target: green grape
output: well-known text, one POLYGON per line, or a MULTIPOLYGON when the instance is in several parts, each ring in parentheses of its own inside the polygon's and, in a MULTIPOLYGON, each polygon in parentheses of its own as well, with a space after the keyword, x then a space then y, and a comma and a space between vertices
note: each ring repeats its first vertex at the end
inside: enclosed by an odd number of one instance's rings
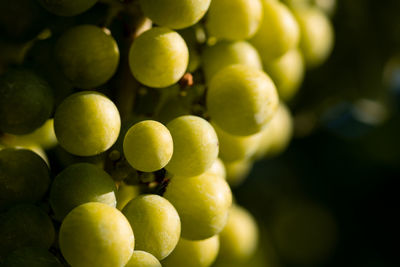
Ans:
POLYGON ((260 133, 248 136, 236 136, 225 132, 215 125, 213 125, 218 137, 220 147, 219 152, 219 156, 223 161, 228 162, 247 159, 253 156, 255 152, 256 152, 260 142, 260 137, 261 137, 260 133))
POLYGON ((213 174, 205 173, 201 175, 189 177, 181 177, 177 176, 172 178, 166 189, 164 197, 169 200, 176 209, 181 219, 182 227, 182 237, 186 239, 195 240, 200 240, 212 237, 220 232, 226 224, 229 208, 232 202, 232 195, 229 187, 226 181, 213 174))
POLYGON ((33 246, 42 247, 47 250, 53 243, 55 239, 55 231, 51 220, 46 213, 36 206, 27 204, 24 204, 13 207, 5 213, 0 214, 0 234, 1 238, 0 247, 0 263, 9 254, 16 249, 27 246, 33 246))
POLYGON ((129 261, 125 266, 126 267, 161 267, 161 265, 157 258, 153 256, 153 255, 149 253, 144 251, 140 251, 136 250, 137 251, 134 251, 129 261))
POLYGON ((334 38, 333 26, 329 20, 323 12, 316 8, 298 8, 294 12, 299 24, 301 33, 300 48, 304 58, 307 67, 312 68, 321 65, 329 56, 333 48, 334 38))
POLYGON ((266 72, 270 75, 276 85, 280 98, 285 101, 291 100, 297 92, 303 80, 304 76, 304 64, 302 56, 298 49, 293 49, 288 52, 281 57, 270 62, 265 64, 265 68, 266 72))
POLYGON ((217 158, 211 166, 206 172, 210 174, 213 174, 223 179, 226 179, 226 170, 224 164, 220 158, 217 158))
POLYGON ((46 153, 43 149, 43 148, 35 144, 28 144, 24 145, 17 145, 9 146, 10 148, 19 149, 24 149, 29 150, 33 152, 42 158, 47 165, 49 167, 50 167, 49 162, 49 160, 46 153))
POLYGON ((333 15, 336 9, 336 4, 337 6, 336 0, 284 0, 283 2, 287 4, 290 8, 294 9, 301 8, 306 8, 312 6, 314 6, 320 9, 325 13, 328 15, 333 15))
POLYGON ((124 266, 129 260, 133 252, 135 240, 132 229, 128 221, 120 211, 103 203, 93 202, 83 204, 73 209, 64 220, 61 226, 59 236, 59 242, 61 251, 64 257, 71 266, 90 267, 96 266, 99 267, 124 266))
POLYGON ((65 99, 57 109, 54 118, 54 126, 56 135, 59 142, 62 147, 69 152, 75 155, 82 156, 91 156, 99 154, 110 148, 115 142, 119 136, 121 122, 118 110, 114 103, 105 96, 99 93, 91 91, 87 91, 74 94, 65 99))
POLYGON ((46 164, 38 155, 31 151, 23 149, 4 148, 6 149, 0 150, 0 210, 19 203, 34 203, 40 200, 46 192, 50 183, 49 170, 46 164))
POLYGON ((243 159, 245 160, 241 160, 230 162, 225 162, 226 174, 227 172, 226 178, 227 182, 232 186, 237 186, 241 184, 245 179, 250 172, 253 165, 252 161, 248 159, 243 159))
POLYGON ((173 141, 169 130, 162 124, 156 121, 151 120, 147 120, 134 124, 128 131, 125 136, 123 146, 125 156, 130 165, 137 170, 145 172, 152 172, 163 168, 171 159, 173 152, 173 141))
POLYGON ((40 4, 50 12, 60 16, 74 16, 84 12, 89 9, 96 4, 98 0, 39 0, 40 4))
POLYGON ((173 138, 173 155, 169 163, 167 164, 166 169, 173 174, 183 176, 191 176, 198 175, 209 169, 218 156, 218 141, 217 136, 212 126, 205 120, 196 116, 188 115, 179 117, 169 122, 167 126, 173 138))
POLYGON ((204 15, 207 11, 210 5, 211 0, 140 0, 140 3, 143 13, 151 19, 155 23, 159 25, 174 29, 180 29, 188 27, 198 22, 204 15))
POLYGON ((138 186, 123 184, 125 183, 121 183, 118 188, 118 190, 116 194, 117 203, 116 207, 118 208, 116 209, 122 210, 129 202, 140 194, 140 189, 138 186))
POLYGON ((216 258, 219 250, 219 239, 217 235, 212 237, 204 240, 196 241, 186 240, 181 238, 178 243, 177 247, 175 249, 162 263, 164 267, 179 267, 183 266, 188 267, 208 267, 212 265, 216 258))
POLYGON ((248 39, 256 33, 261 24, 263 16, 263 9, 261 0, 212 0, 208 13, 206 23, 206 27, 210 35, 218 38, 230 40, 237 40, 248 39))
POLYGON ((50 194, 50 203, 57 219, 62 221, 69 212, 76 207, 84 203, 91 202, 99 202, 108 205, 112 207, 116 207, 116 193, 117 189, 114 182, 109 174, 92 164, 86 163, 79 163, 69 166, 56 176, 52 184, 50 194))
POLYGON ((4 261, 1 266, 4 267, 63 267, 63 266, 54 255, 50 253, 47 249, 38 247, 23 247, 13 251, 11 254, 10 253, 4 261))
POLYGON ((53 99, 52 92, 47 82, 42 79, 30 71, 19 69, 10 69, 0 77, 0 130, 7 133, 14 134, 26 134, 32 132, 43 124, 49 117, 53 108, 53 99))
POLYGON ((145 251, 150 253, 160 260, 165 258, 173 251, 179 240, 181 229, 181 224, 179 216, 177 212, 170 202, 164 198, 157 195, 141 195, 129 202, 122 211, 129 221, 135 234, 136 244, 136 249, 145 251))
POLYGON ((220 42, 213 46, 207 47, 203 52, 202 56, 202 60, 203 68, 205 75, 207 81, 211 81, 212 77, 220 70, 230 65, 236 64, 240 64, 250 66, 260 70, 262 70, 262 63, 259 55, 256 49, 252 45, 245 41, 238 41, 234 42, 220 42))
POLYGON ((188 48, 183 38, 177 33, 169 29, 161 27, 157 27, 149 30, 140 35, 133 43, 130 49, 129 56, 129 64, 133 75, 139 82, 149 87, 160 88, 167 87, 177 82, 184 74, 188 66, 189 54, 188 48))
POLYGON ((113 76, 117 69, 119 61, 119 50, 116 42, 112 36, 102 29, 93 25, 81 25, 72 28, 65 32, 59 39, 55 48, 55 56, 65 76, 76 86, 80 88, 87 89, 99 86, 107 82, 113 76))
POLYGON ((191 114, 188 107, 184 105, 183 101, 176 97, 173 97, 168 100, 164 103, 160 109, 156 118, 160 121, 165 124, 169 123, 172 120, 178 117, 191 114))
POLYGON ((269 62, 283 55, 290 50, 295 48, 299 44, 300 34, 299 26, 296 21, 296 20, 290 11, 285 5, 278 1, 262 0, 263 4, 264 16, 260 28, 250 41, 259 52, 264 64, 269 62))
POLYGON ((216 125, 226 132, 235 135, 245 136, 254 134, 260 131, 270 120, 278 107, 279 100, 275 86, 271 79, 264 72, 245 65, 231 65, 218 72, 211 81, 207 96, 207 105, 210 116, 216 125))
POLYGON ((219 258, 223 261, 233 262, 246 260, 252 256, 257 248, 258 238, 258 228, 254 218, 248 211, 241 207, 234 205, 230 211, 228 221, 226 225, 220 234, 220 249, 219 258))

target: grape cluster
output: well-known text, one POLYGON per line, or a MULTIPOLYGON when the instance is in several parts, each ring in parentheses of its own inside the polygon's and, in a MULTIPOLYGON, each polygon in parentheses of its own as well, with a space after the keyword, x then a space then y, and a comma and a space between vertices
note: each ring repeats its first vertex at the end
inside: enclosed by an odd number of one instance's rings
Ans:
POLYGON ((158 266, 211 266, 217 258, 217 264, 232 264, 247 260, 257 248, 258 228, 251 214, 234 201, 230 187, 238 185, 246 176, 255 160, 282 152, 292 137, 292 117, 285 103, 295 95, 302 81, 305 69, 316 67, 326 60, 332 48, 334 34, 326 12, 313 1, 239 0, 22 0, 9 1, 0 0, 0 49, 0 82, 0 266, 105 266, 109 267, 158 266))

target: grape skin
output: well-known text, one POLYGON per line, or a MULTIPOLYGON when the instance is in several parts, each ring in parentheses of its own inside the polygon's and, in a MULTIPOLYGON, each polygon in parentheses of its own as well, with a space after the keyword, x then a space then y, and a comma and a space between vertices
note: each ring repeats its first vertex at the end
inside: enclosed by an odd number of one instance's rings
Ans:
POLYGON ((74 16, 84 12, 89 9, 96 4, 98 0, 39 0, 40 4, 49 11, 57 15, 62 16, 74 16))
POLYGON ((59 267, 63 267, 63 266, 54 255, 50 253, 47 249, 39 247, 22 247, 22 248, 15 250, 10 254, 7 257, 4 261, 1 266, 4 267, 59 267))
POLYGON ((157 258, 155 257, 151 254, 147 252, 138 250, 135 250, 132 255, 129 261, 125 266, 126 267, 161 267, 161 265, 157 258))

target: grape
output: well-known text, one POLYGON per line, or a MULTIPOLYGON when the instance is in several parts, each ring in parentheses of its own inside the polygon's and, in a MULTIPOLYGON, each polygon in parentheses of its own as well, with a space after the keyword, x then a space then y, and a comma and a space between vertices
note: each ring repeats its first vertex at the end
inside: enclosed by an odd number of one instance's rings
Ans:
POLYGON ((134 236, 130 224, 120 211, 103 203, 93 202, 89 202, 81 205, 73 209, 65 218, 60 228, 59 239, 60 248, 63 255, 69 264, 73 266, 89 267, 98 266, 98 267, 123 266, 128 262, 133 252, 134 246, 134 236))
POLYGON ((140 251, 136 250, 137 251, 134 251, 129 261, 125 266, 126 267, 161 267, 161 265, 157 258, 156 258, 151 254, 144 251, 140 251))
POLYGON ((320 65, 326 60, 332 51, 334 40, 334 35, 333 28, 329 20, 324 13, 316 8, 302 8, 294 11, 296 17, 299 24, 301 33, 300 48, 305 60, 307 67, 312 68, 320 65))
POLYGON ((164 197, 172 203, 178 212, 181 219, 182 229, 182 237, 186 239, 195 240, 200 240, 205 239, 217 234, 222 230, 226 223, 229 208, 232 202, 232 195, 229 187, 226 181, 213 174, 206 173, 198 176, 186 177, 180 177, 176 176, 172 178, 166 189, 164 197))
POLYGON ((28 70, 20 69, 9 69, 4 75, 0 76, 0 130, 7 133, 14 134, 26 134, 32 132, 43 124, 49 117, 53 108, 53 99, 52 92, 47 82, 42 79, 35 74, 28 70))
POLYGON ((293 49, 288 52, 281 57, 266 64, 265 63, 265 68, 266 72, 270 75, 276 85, 279 95, 282 100, 287 101, 291 99, 295 95, 299 88, 303 80, 304 74, 304 64, 302 56, 298 49, 293 49))
POLYGON ((198 175, 209 169, 218 156, 218 141, 217 136, 212 126, 205 120, 196 116, 188 115, 179 117, 169 122, 167 126, 172 136, 174 144, 174 152, 172 157, 166 168, 168 171, 174 174, 184 176, 191 176, 198 175))
POLYGON ((174 97, 166 101, 159 111, 158 114, 157 119, 163 123, 166 124, 170 122, 172 120, 180 116, 189 115, 190 113, 189 108, 185 106, 179 98, 174 97))
POLYGON ((262 22, 263 12, 262 4, 260 0, 212 0, 207 17, 206 26, 210 35, 223 39, 232 40, 238 40, 247 39, 254 35, 262 22))
POLYGON ((260 137, 261 137, 260 133, 248 136, 236 136, 225 132, 218 127, 214 125, 214 128, 217 134, 220 146, 219 153, 219 157, 226 162, 230 162, 239 160, 248 159, 253 156, 257 149, 260 142, 260 137))
POLYGON ((129 129, 125 136, 123 146, 124 150, 124 154, 127 160, 132 167, 140 171, 147 172, 152 172, 161 169, 170 161, 173 151, 173 141, 169 130, 162 124, 156 121, 150 120, 146 120, 136 124, 129 129))
POLYGON ((19 203, 34 203, 40 200, 44 195, 48 188, 50 183, 49 170, 46 164, 38 155, 31 151, 22 149, 5 148, 7 149, 0 150, 0 210, 19 203))
POLYGON ((116 207, 120 210, 122 210, 129 202, 140 194, 140 191, 138 186, 128 185, 123 183, 119 185, 118 190, 116 194, 117 203, 116 207))
POLYGON ((264 63, 267 63, 283 55, 288 51, 294 48, 298 45, 300 37, 299 25, 297 24, 296 20, 288 8, 283 4, 278 1, 262 0, 263 4, 264 16, 260 28, 250 41, 259 52, 264 63))
POLYGON ((80 88, 87 89, 102 85, 112 77, 116 71, 119 61, 119 50, 117 44, 112 36, 97 26, 91 25, 81 25, 72 28, 65 32, 59 39, 55 48, 55 54, 57 61, 66 77, 76 86, 80 88))
POLYGON ((105 151, 111 147, 117 139, 119 134, 121 122, 118 110, 114 103, 102 94, 91 91, 87 91, 74 94, 65 99, 57 109, 54 118, 54 127, 57 138, 61 146, 69 152, 79 156, 93 156, 105 151))
POLYGON ((260 57, 256 49, 249 43, 245 41, 238 41, 234 42, 220 42, 213 46, 208 47, 203 51, 202 58, 203 68, 207 81, 211 81, 212 77, 220 70, 230 65, 236 64, 240 64, 250 66, 260 70, 262 70, 262 65, 260 57))
POLYGON ((1 238, 0 247, 0 262, 11 252, 16 249, 26 246, 35 246, 47 249, 52 245, 55 239, 55 231, 51 220, 46 213, 36 206, 28 204, 15 206, 6 212, 7 213, 0 214, 0 234, 1 238))
POLYGON ((109 174, 96 166, 88 163, 79 163, 70 166, 57 175, 52 184, 50 194, 50 203, 57 219, 61 221, 72 209, 84 203, 91 202, 100 202, 108 205, 112 207, 116 207, 116 186, 109 174))
POLYGON ((212 165, 206 172, 210 174, 213 174, 223 179, 226 179, 226 172, 224 164, 220 158, 217 158, 212 165))
POLYGON ((4 261, 1 266, 4 267, 63 267, 63 266, 54 255, 53 255, 46 249, 38 247, 23 247, 13 251, 11 254, 10 253, 4 261))
POLYGON ((241 160, 230 162, 225 162, 225 166, 227 175, 226 174, 226 179, 229 184, 233 186, 237 186, 241 184, 250 172, 252 167, 253 163, 252 161, 248 159, 243 159, 245 160, 241 160))
POLYGON ((89 9, 96 4, 98 0, 39 0, 40 4, 50 12, 60 16, 74 16, 84 12, 89 9))
POLYGON ((207 96, 207 105, 210 116, 216 125, 226 132, 231 134, 244 136, 254 134, 260 131, 272 117, 278 107, 279 101, 275 86, 271 79, 262 71, 243 65, 232 65, 223 69, 215 75, 210 84, 207 96))
POLYGON ((174 29, 180 29, 188 27, 198 22, 204 15, 207 11, 209 7, 211 0, 140 0, 140 4, 144 14, 150 18, 156 24, 174 29))
POLYGON ((175 249, 162 263, 164 267, 175 267, 179 266, 192 267, 207 267, 212 265, 216 258, 219 250, 219 240, 218 236, 214 236, 204 240, 197 241, 193 241, 187 240, 181 238, 178 243, 177 247, 175 249))
POLYGON ((183 38, 177 33, 169 29, 161 27, 156 27, 145 32, 134 41, 130 49, 129 56, 129 64, 133 75, 139 82, 147 86, 158 88, 167 87, 177 82, 184 74, 188 66, 189 54, 187 46, 183 38))
POLYGON ((179 215, 171 203, 164 198, 157 195, 141 195, 129 202, 122 211, 129 221, 135 234, 136 244, 136 249, 145 251, 150 253, 160 260, 165 258, 172 252, 179 240, 181 229, 181 225, 179 215))
POLYGON ((230 211, 228 221, 226 225, 220 234, 220 251, 219 256, 222 260, 231 262, 242 261, 249 258, 256 251, 258 240, 258 229, 255 220, 250 213, 240 206, 234 205, 230 211))

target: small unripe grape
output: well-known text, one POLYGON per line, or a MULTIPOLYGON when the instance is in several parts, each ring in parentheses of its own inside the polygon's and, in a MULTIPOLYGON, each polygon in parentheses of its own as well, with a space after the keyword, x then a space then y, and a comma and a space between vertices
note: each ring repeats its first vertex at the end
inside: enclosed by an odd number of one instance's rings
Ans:
POLYGON ((202 58, 203 69, 205 73, 206 79, 209 82, 216 73, 225 67, 236 64, 240 64, 250 66, 260 70, 262 70, 262 63, 259 55, 257 51, 250 43, 243 41, 238 41, 234 42, 220 42, 213 46, 208 47, 203 51, 202 58))
POLYGON ((217 234, 222 230, 226 223, 228 212, 232 202, 232 196, 231 191, 226 181, 213 174, 206 173, 201 175, 189 177, 181 177, 177 176, 173 177, 168 185, 164 195, 175 207, 181 219, 182 227, 182 237, 186 239, 195 240, 200 240, 212 237, 217 234))
POLYGON ((274 84, 267 74, 261 71, 245 65, 232 65, 223 69, 215 75, 210 84, 207 96, 207 105, 210 116, 214 123, 224 131, 233 135, 245 136, 254 134, 260 131, 269 121, 277 110, 279 101, 277 92, 274 84))
POLYGON ((303 80, 304 76, 304 64, 302 56, 298 49, 293 49, 288 52, 281 57, 277 59, 265 64, 265 71, 269 74, 276 85, 281 100, 287 101, 291 99, 297 92, 303 80))
POLYGON ((330 54, 332 50, 334 42, 334 33, 332 25, 330 21, 324 13, 316 8, 301 8, 294 11, 296 17, 299 24, 301 33, 300 48, 305 60, 307 67, 316 67, 324 62, 330 54))
POLYGON ((32 246, 41 247, 48 250, 55 240, 55 231, 51 220, 47 214, 39 208, 33 205, 24 204, 13 207, 5 213, 0 214, 0 234, 1 238, 0 247, 0 262, 13 250, 27 246, 32 246))
POLYGON ((116 42, 112 36, 97 26, 91 25, 82 25, 71 28, 60 37, 55 48, 55 56, 65 76, 76 86, 85 89, 90 89, 101 85, 108 81, 114 74, 117 69, 119 61, 119 50, 116 42))
POLYGON ((299 25, 289 9, 285 5, 278 1, 262 0, 264 13, 263 20, 259 29, 250 41, 259 52, 264 63, 266 63, 281 56, 298 45, 300 37, 299 25))
POLYGON ((146 120, 133 125, 128 131, 125 136, 123 146, 125 156, 130 165, 137 170, 145 172, 151 172, 156 171, 164 167, 171 159, 173 152, 173 141, 169 130, 162 124, 156 121, 150 120, 146 120))
POLYGON ((180 29, 188 27, 198 22, 204 15, 207 11, 209 7, 211 0, 140 0, 140 3, 143 13, 151 19, 156 24, 174 29, 180 29))
POLYGON ((80 205, 71 211, 64 220, 61 226, 59 236, 60 249, 64 257, 70 265, 75 266, 88 267, 99 266, 97 267, 124 266, 129 261, 134 249, 134 237, 131 226, 123 214, 118 210, 105 204, 96 202, 91 202, 80 205))
POLYGON ((1 266, 4 267, 64 267, 55 256, 49 252, 46 248, 36 247, 23 247, 13 251, 11 254, 10 253, 4 261, 1 266))
POLYGON ((50 203, 57 219, 61 221, 72 209, 82 204, 89 202, 100 202, 108 205, 112 207, 116 207, 116 197, 115 195, 117 190, 114 182, 108 173, 107 173, 93 164, 85 163, 77 163, 79 164, 74 164, 65 169, 59 174, 55 178, 51 187, 50 196, 50 203))
POLYGON ((255 251, 257 247, 258 239, 258 228, 256 224, 255 220, 251 214, 243 208, 235 205, 230 209, 228 221, 226 225, 220 234, 220 250, 219 257, 224 261, 229 261, 233 262, 248 259, 255 251))
POLYGON ((216 258, 218 254, 219 248, 219 240, 218 236, 214 236, 205 240, 195 241, 188 240, 181 238, 176 248, 162 263, 164 267, 176 267, 180 266, 191 267, 208 267, 212 265, 216 258))
POLYGON ((90 91, 75 93, 64 100, 57 109, 54 118, 54 126, 56 135, 59 142, 62 147, 69 152, 75 155, 82 156, 91 156, 99 154, 107 150, 114 144, 118 137, 121 123, 118 110, 114 103, 105 96, 99 93, 90 91))
POLYGON ((96 4, 98 0, 39 0, 40 4, 50 12, 60 16, 74 16, 84 12, 89 9, 96 4))
POLYGON ((179 117, 171 121, 167 126, 172 136, 173 140, 174 150, 172 158, 166 167, 168 171, 176 175, 187 176, 191 176, 198 175, 209 169, 218 156, 218 141, 217 136, 212 126, 205 120, 196 116, 188 115, 179 117))
POLYGON ((225 162, 226 174, 227 172, 226 179, 230 186, 237 186, 241 184, 246 178, 247 176, 250 172, 253 165, 252 161, 248 159, 243 159, 245 160, 241 160, 230 162, 225 162))
POLYGON ((220 158, 217 158, 212 165, 206 172, 209 173, 216 175, 221 178, 224 179, 226 179, 226 172, 224 164, 220 158))
POLYGON ((232 40, 240 40, 247 39, 254 35, 262 22, 263 12, 262 4, 260 0, 212 0, 208 13, 206 24, 207 29, 212 36, 223 39, 232 40))
POLYGON ((189 53, 188 48, 183 38, 176 32, 166 28, 161 27, 157 27, 149 30, 140 35, 133 43, 130 49, 129 56, 129 63, 133 76, 141 83, 149 87, 160 88, 167 87, 179 81, 179 80, 184 74, 187 68, 189 59, 189 53))
POLYGON ((0 77, 0 130, 7 133, 14 134, 26 134, 31 132, 40 127, 49 117, 53 108, 53 98, 52 91, 47 82, 32 72, 27 70, 15 69, 10 69, 1 76, 0 77))
POLYGON ((161 267, 161 264, 156 257, 149 253, 148 252, 136 250, 137 251, 134 251, 129 261, 125 266, 126 267, 161 267))
POLYGON ((0 151, 0 210, 19 203, 34 203, 40 200, 46 192, 50 183, 49 170, 44 160, 39 156, 30 150, 22 149, 7 148, 0 151))
POLYGON ((136 244, 136 249, 145 251, 150 253, 160 260, 165 258, 173 251, 179 240, 181 229, 181 224, 179 216, 177 212, 170 202, 164 198, 157 195, 141 195, 129 202, 122 211, 129 221, 135 234, 136 244))

